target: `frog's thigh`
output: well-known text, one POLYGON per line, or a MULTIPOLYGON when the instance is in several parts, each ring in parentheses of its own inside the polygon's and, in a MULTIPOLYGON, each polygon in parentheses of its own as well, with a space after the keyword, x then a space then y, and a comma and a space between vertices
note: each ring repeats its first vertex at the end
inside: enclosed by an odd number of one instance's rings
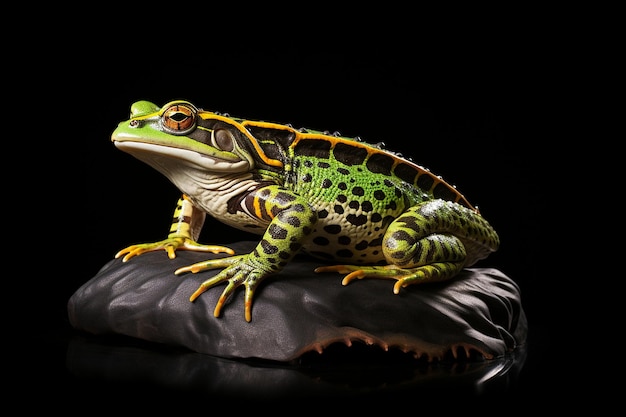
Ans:
POLYGON ((382 249, 388 263, 403 268, 412 268, 444 262, 448 263, 464 263, 466 256, 466 249, 462 242, 454 235, 437 233, 430 233, 424 218, 410 211, 401 216, 392 223, 386 232, 383 241, 382 249))

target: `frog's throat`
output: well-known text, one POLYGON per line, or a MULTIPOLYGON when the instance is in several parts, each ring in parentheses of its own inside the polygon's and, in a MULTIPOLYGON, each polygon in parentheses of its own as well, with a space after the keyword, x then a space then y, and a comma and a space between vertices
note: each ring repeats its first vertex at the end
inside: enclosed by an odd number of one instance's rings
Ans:
POLYGON ((113 142, 117 148, 131 155, 162 172, 164 166, 170 165, 174 165, 174 161, 184 161, 185 165, 191 168, 206 170, 208 172, 224 173, 233 172, 246 172, 250 170, 251 166, 249 162, 245 160, 233 161, 223 160, 218 157, 202 154, 196 151, 142 142, 120 141, 113 142), (167 160, 172 160, 172 163, 163 163, 167 160))

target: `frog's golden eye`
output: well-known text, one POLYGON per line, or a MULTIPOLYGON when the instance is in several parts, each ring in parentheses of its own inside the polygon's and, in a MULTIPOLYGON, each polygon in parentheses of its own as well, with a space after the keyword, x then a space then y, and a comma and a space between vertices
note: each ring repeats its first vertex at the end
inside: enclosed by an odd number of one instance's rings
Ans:
POLYGON ((196 112, 195 108, 182 104, 174 104, 164 110, 161 118, 163 127, 170 132, 178 135, 185 134, 195 128, 196 122, 196 112))
POLYGON ((225 129, 218 129, 212 131, 211 139, 213 146, 221 150, 231 152, 235 149, 235 139, 232 133, 225 129))

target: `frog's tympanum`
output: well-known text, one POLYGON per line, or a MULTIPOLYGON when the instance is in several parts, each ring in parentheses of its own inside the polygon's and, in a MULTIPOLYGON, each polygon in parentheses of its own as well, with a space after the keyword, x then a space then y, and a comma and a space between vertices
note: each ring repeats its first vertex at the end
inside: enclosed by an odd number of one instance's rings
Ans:
POLYGON ((393 292, 397 294, 407 285, 446 280, 497 250, 500 240, 493 228, 456 188, 422 167, 380 146, 335 134, 268 122, 247 120, 201 109, 186 101, 173 101, 160 108, 147 100, 132 104, 130 119, 119 124, 111 136, 115 146, 150 165, 166 176, 183 193, 177 205, 169 235, 162 241, 129 246, 116 254, 125 262, 146 252, 164 250, 174 259, 176 250, 186 250, 225 253, 229 256, 197 263, 177 269, 174 274, 192 273, 221 268, 218 274, 202 283, 190 297, 191 302, 214 285, 226 284, 213 313, 217 318, 226 301, 239 286, 245 287, 245 319, 250 322, 255 291, 264 278, 279 272, 301 251, 327 262, 315 271, 344 273, 343 284, 362 278, 396 279, 393 292), (236 254, 228 247, 201 244, 197 241, 207 214, 230 226, 260 235, 259 243, 250 253, 236 254))

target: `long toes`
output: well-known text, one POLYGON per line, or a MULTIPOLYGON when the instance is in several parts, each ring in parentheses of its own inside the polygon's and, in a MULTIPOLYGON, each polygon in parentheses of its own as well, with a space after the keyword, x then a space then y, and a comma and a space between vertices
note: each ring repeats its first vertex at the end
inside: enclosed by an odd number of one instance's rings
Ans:
POLYGON ((366 275, 364 271, 362 270, 357 270, 348 274, 344 277, 342 281, 342 285, 347 285, 352 281, 356 279, 361 279, 365 277, 366 275))

